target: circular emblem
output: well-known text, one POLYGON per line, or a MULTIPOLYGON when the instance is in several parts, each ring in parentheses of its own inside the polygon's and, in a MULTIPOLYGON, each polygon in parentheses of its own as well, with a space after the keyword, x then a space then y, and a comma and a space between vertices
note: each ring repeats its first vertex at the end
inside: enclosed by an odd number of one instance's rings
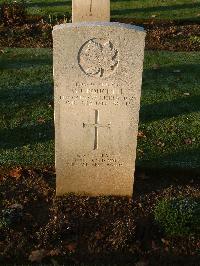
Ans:
POLYGON ((81 69, 86 75, 96 77, 106 77, 112 74, 116 69, 118 65, 118 50, 114 48, 112 42, 104 39, 97 39, 95 38, 90 40, 83 44, 79 51, 78 58, 78 62, 81 69))

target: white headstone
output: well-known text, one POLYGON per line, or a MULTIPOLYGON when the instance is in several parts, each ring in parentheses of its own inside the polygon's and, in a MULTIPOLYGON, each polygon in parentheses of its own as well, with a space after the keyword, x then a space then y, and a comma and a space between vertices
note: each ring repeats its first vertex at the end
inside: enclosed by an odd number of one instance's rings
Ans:
POLYGON ((144 49, 145 33, 142 28, 118 23, 79 23, 55 26, 53 31, 54 51, 55 110, 56 165, 57 183, 57 196, 72 192, 77 194, 98 195, 132 195, 134 175, 140 102, 144 49))
POLYGON ((110 20, 110 0, 73 0, 72 3, 72 21, 73 23, 78 22, 109 22, 110 20))

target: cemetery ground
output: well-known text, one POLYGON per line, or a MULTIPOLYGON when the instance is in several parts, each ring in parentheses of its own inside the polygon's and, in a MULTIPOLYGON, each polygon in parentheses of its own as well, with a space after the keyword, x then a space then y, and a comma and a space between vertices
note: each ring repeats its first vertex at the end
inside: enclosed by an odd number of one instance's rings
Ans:
MULTIPOLYGON (((188 201, 192 198, 199 200, 200 196, 200 111, 200 100, 199 91, 200 87, 199 62, 200 58, 199 25, 199 0, 192 3, 185 1, 164 1, 159 7, 152 1, 123 1, 112 1, 112 19, 127 22, 140 22, 148 30, 144 69, 137 154, 136 175, 133 198, 105 197, 91 198, 71 195, 61 198, 55 198, 54 135, 53 111, 52 43, 51 36, 52 25, 57 21, 49 21, 49 13, 56 15, 62 20, 64 12, 64 1, 28 1, 28 13, 37 17, 30 17, 21 24, 17 22, 11 25, 1 25, 0 33, 0 166, 0 265, 6 265, 63 265, 135 265, 139 266, 156 265, 199 265, 200 257, 200 240, 199 231, 194 233, 169 235, 155 219, 155 208, 160 200, 178 198, 188 201), (178 16, 183 22, 174 20, 178 16), (8 46, 21 48, 7 48, 8 46)), ((70 16, 71 1, 65 1, 70 16)))
POLYGON ((1 263, 8 264, 16 263, 21 264, 35 262, 53 265, 65 263, 106 264, 131 265, 140 261, 144 265, 195 265, 199 264, 200 235, 182 236, 171 237, 165 234, 155 221, 153 212, 157 201, 162 198, 183 197, 192 197, 199 198, 200 189, 199 184, 199 141, 200 137, 199 126, 199 83, 200 79, 198 63, 200 58, 200 52, 188 52, 146 51, 143 79, 142 101, 138 139, 136 183, 134 189, 134 196, 131 201, 125 198, 110 197, 90 198, 86 197, 80 198, 72 195, 64 199, 55 199, 54 143, 53 108, 52 49, 4 48, 1 52, 1 77, 0 81, 1 93, 1 142, 0 161, 2 166, 1 171, 1 184, 0 188, 1 208, 5 216, 0 225, 1 235, 0 243, 1 263))

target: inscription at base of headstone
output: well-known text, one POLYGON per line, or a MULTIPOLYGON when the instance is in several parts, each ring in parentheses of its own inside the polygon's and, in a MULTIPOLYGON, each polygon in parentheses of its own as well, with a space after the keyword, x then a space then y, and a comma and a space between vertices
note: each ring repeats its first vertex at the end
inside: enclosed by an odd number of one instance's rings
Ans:
POLYGON ((110 20, 110 0, 73 0, 72 3, 72 21, 73 23, 78 22, 109 22, 110 20))
POLYGON ((92 195, 117 195, 132 196, 135 164, 141 88, 143 64, 145 33, 142 28, 118 23, 108 23, 75 23, 55 26, 53 31, 54 49, 54 71, 55 93, 55 124, 56 154, 57 196, 69 193, 92 195))

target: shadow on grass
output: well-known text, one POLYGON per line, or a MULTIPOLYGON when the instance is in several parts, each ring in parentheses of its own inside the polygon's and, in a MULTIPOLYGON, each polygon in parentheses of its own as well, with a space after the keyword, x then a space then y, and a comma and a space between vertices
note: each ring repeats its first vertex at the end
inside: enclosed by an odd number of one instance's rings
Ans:
POLYGON ((71 2, 73 1, 69 1, 65 0, 67 1, 55 1, 51 2, 47 1, 32 3, 30 2, 26 2, 26 7, 30 8, 31 7, 35 7, 35 8, 39 7, 43 8, 43 7, 45 8, 50 7, 65 6, 71 6, 71 2))
POLYGON ((29 86, 15 89, 15 88, 10 89, 0 90, 0 109, 2 114, 5 110, 6 113, 14 114, 18 111, 25 107, 26 107, 28 111, 32 106, 36 108, 38 103, 39 104, 44 103, 48 104, 48 100, 49 101, 53 100, 53 85, 50 83, 46 83, 42 84, 33 86, 29 86))
POLYGON ((42 84, 39 86, 32 86, 28 88, 0 90, 0 110, 1 114, 5 117, 5 123, 11 119, 17 119, 16 115, 19 116, 22 122, 24 117, 26 123, 21 122, 21 126, 13 128, 10 128, 8 123, 7 128, 0 129, 0 148, 7 149, 24 146, 29 144, 45 142, 54 138, 54 129, 53 122, 49 121, 41 121, 36 122, 32 121, 31 113, 33 109, 40 108, 49 110, 48 103, 53 101, 53 93, 51 84, 42 84))
POLYGON ((181 4, 169 6, 157 6, 153 7, 137 8, 122 9, 116 10, 111 11, 111 15, 123 15, 121 14, 127 15, 135 12, 138 13, 143 12, 141 13, 150 12, 160 12, 164 11, 173 12, 174 10, 187 9, 192 8, 192 9, 196 8, 200 8, 200 3, 191 3, 187 4, 181 4))
POLYGON ((140 115, 140 121, 143 122, 152 121, 169 118, 185 114, 189 114, 193 112, 197 112, 200 111, 200 96, 195 96, 189 97, 187 96, 182 98, 171 101, 162 102, 158 103, 141 106, 140 115))
MULTIPOLYGON (((192 79, 192 77, 195 73, 198 74, 198 78, 200 79, 199 72, 199 63, 197 64, 190 64, 184 63, 186 64, 180 64, 172 61, 171 64, 173 65, 163 66, 159 66, 159 61, 162 58, 158 58, 157 62, 158 63, 153 65, 152 67, 154 67, 154 65, 158 68, 154 69, 150 67, 144 69, 144 74, 147 75, 152 76, 152 75, 159 78, 162 76, 159 75, 164 74, 165 74, 165 76, 161 77, 167 79, 170 75, 176 78, 177 78, 184 74, 184 76, 189 74, 191 75, 190 79, 192 79), (166 73, 167 74, 169 75, 167 77, 166 73)), ((172 55, 174 53, 172 52, 168 52, 172 55)), ((162 60, 165 60, 164 57, 162 60)), ((181 54, 180 52, 180 56, 182 56, 181 54)), ((155 54, 157 53, 155 52, 154 52, 155 54)), ((198 54, 197 55, 198 57, 198 54)))
POLYGON ((20 58, 20 55, 15 56, 11 55, 10 57, 2 57, 0 61, 0 69, 1 71, 7 69, 19 69, 31 67, 43 66, 48 65, 52 65, 52 57, 47 57, 46 55, 38 57, 36 56, 32 58, 29 56, 25 58, 20 58))
POLYGON ((54 127, 52 122, 48 122, 43 124, 30 126, 25 128, 19 127, 12 129, 6 129, 0 130, 0 134, 1 138, 0 143, 0 148, 8 149, 27 145, 30 145, 38 142, 39 143, 48 141, 53 139, 54 137, 54 127))
POLYGON ((20 147, 37 143, 40 143, 48 141, 54 139, 54 127, 53 122, 46 122, 48 123, 41 124, 25 127, 19 127, 11 129, 1 129, 0 132, 0 148, 6 149, 10 149, 18 147, 20 147))
POLYGON ((147 104, 142 104, 140 112, 140 120, 143 122, 152 121, 174 117, 185 114, 189 114, 193 112, 200 112, 200 95, 196 95, 200 83, 199 68, 199 64, 186 64, 184 65, 179 65, 164 67, 155 70, 149 69, 144 70, 143 87, 142 91, 144 99, 146 97, 145 93, 151 94, 158 102, 147 104), (172 93, 168 101, 160 101, 159 97, 160 93, 163 94, 169 95, 172 93), (173 95, 177 98, 177 94, 180 98, 172 100, 170 99, 173 95), (184 95, 184 93, 188 93, 189 91, 189 95, 184 95), (183 83, 183 87, 179 86, 183 83), (178 70, 178 73, 175 72, 178 70), (191 94, 195 94, 194 96, 191 94))
POLYGON ((137 167, 144 167, 148 169, 169 169, 174 171, 179 170, 189 169, 192 170, 192 169, 200 173, 200 144, 199 146, 194 148, 190 147, 186 148, 181 148, 176 152, 167 153, 163 152, 163 154, 153 158, 148 158, 138 159, 137 162, 137 167))

